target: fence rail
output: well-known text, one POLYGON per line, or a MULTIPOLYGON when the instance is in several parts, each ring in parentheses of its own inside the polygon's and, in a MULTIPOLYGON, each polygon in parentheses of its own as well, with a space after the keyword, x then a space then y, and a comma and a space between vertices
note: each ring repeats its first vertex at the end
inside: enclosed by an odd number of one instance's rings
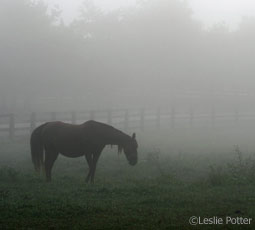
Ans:
POLYGON ((76 111, 62 112, 38 113, 33 112, 30 114, 17 115, 19 114, 0 114, 0 134, 8 135, 10 139, 11 139, 21 131, 24 131, 21 133, 30 133, 40 124, 46 122, 59 120, 75 124, 82 123, 88 120, 92 119, 104 122, 118 127, 124 130, 133 129, 138 129, 142 131, 148 126, 158 129, 168 126, 175 129, 177 125, 184 122, 187 126, 193 127, 195 122, 203 120, 213 128, 219 120, 227 120, 231 121, 235 124, 238 124, 241 119, 255 119, 255 113, 244 113, 242 114, 237 111, 233 111, 232 113, 216 113, 214 109, 210 112, 206 113, 195 113, 193 109, 186 112, 178 113, 175 108, 165 109, 158 108, 156 109, 137 109, 133 110, 129 109, 107 110, 76 111))

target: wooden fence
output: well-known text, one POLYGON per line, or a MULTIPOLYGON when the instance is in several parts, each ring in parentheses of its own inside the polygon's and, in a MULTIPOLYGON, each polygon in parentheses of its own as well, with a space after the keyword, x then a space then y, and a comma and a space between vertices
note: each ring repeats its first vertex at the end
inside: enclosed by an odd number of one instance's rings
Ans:
POLYGON ((126 109, 112 110, 97 110, 74 112, 76 111, 68 112, 35 113, 27 114, 0 114, 0 134, 8 135, 11 140, 16 135, 20 135, 20 133, 27 134, 31 133, 37 126, 45 122, 59 120, 75 124, 82 123, 88 120, 98 120, 117 127, 123 130, 138 129, 142 131, 149 126, 155 129, 159 129, 163 127, 169 127, 173 129, 176 128, 176 125, 184 123, 190 127, 194 127, 194 122, 203 120, 212 127, 214 127, 216 123, 221 120, 230 121, 234 124, 238 124, 240 119, 247 118, 255 120, 255 114, 241 114, 237 111, 233 111, 232 113, 216 113, 213 107, 209 113, 195 113, 193 109, 179 114, 174 107, 168 109, 136 109, 130 110, 126 109))

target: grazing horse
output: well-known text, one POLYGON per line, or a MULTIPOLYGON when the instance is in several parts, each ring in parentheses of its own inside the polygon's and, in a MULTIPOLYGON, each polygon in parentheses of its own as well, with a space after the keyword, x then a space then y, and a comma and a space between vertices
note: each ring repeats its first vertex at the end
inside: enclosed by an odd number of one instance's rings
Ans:
POLYGON ((67 157, 75 158, 76 157, 85 156, 86 159, 89 166, 89 172, 86 179, 86 182, 94 183, 94 176, 98 159, 102 151, 106 145, 118 145, 118 150, 119 154, 123 150, 130 165, 135 165, 137 162, 137 150, 138 146, 134 133, 132 137, 109 125, 91 120, 79 125, 69 124, 57 121, 55 122, 48 122, 37 127, 31 134, 30 142, 32 161, 36 171, 40 171, 41 168, 45 169, 46 177, 46 181, 51 181, 51 172, 53 165, 59 154, 59 153, 67 157))

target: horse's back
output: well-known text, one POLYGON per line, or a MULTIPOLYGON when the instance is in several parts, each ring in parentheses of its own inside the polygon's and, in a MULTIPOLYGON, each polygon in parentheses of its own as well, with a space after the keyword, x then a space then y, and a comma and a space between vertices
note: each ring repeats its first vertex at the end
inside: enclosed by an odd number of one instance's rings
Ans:
POLYGON ((45 148, 52 149, 66 156, 73 157, 75 157, 80 156, 84 154, 84 149, 88 148, 89 147, 89 143, 84 140, 84 136, 82 134, 82 129, 81 125, 75 125, 57 121, 55 122, 50 122, 46 125, 42 131, 42 140, 45 148))
POLYGON ((85 122, 81 125, 83 128, 92 129, 106 129, 104 128, 108 129, 110 128, 112 129, 113 127, 107 124, 100 122, 92 120, 90 120, 85 122))
POLYGON ((44 145, 54 146, 57 149, 75 149, 84 147, 87 148, 100 145, 104 145, 108 138, 111 132, 114 128, 113 127, 103 123, 91 120, 79 125, 70 124, 58 121, 54 122, 48 122, 43 129, 41 134, 44 145))
POLYGON ((59 121, 54 121, 56 122, 51 122, 47 123, 47 124, 42 131, 42 136, 45 138, 54 139, 62 137, 63 138, 65 137, 69 139, 72 137, 76 137, 80 135, 81 135, 81 126, 79 125, 75 125, 66 123, 59 121))
POLYGON ((96 134, 112 131, 114 129, 112 126, 99 122, 92 120, 88 120, 90 121, 87 121, 82 124, 78 125, 66 123, 60 121, 48 122, 42 125, 43 127, 41 132, 43 136, 47 136, 51 138, 54 136, 54 137, 61 136, 66 136, 70 137, 70 136, 74 137, 82 135, 83 136, 89 138, 90 136, 94 136, 96 134))

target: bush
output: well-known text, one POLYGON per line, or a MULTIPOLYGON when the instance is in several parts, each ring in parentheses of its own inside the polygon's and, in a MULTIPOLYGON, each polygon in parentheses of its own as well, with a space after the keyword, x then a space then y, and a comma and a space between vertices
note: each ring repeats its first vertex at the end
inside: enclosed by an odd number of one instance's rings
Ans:
POLYGON ((18 177, 18 172, 14 169, 10 167, 1 167, 0 170, 0 180, 2 181, 6 181, 13 182, 17 181, 18 177))
POLYGON ((239 147, 240 146, 235 146, 234 153, 236 156, 236 160, 233 162, 228 164, 228 168, 230 173, 231 178, 236 182, 241 183, 246 182, 250 182, 254 181, 255 177, 255 159, 250 156, 244 158, 244 154, 241 151, 239 147))
POLYGON ((214 186, 218 186, 223 185, 225 181, 226 175, 223 171, 222 167, 220 166, 212 166, 211 164, 208 177, 208 181, 210 185, 214 186))

